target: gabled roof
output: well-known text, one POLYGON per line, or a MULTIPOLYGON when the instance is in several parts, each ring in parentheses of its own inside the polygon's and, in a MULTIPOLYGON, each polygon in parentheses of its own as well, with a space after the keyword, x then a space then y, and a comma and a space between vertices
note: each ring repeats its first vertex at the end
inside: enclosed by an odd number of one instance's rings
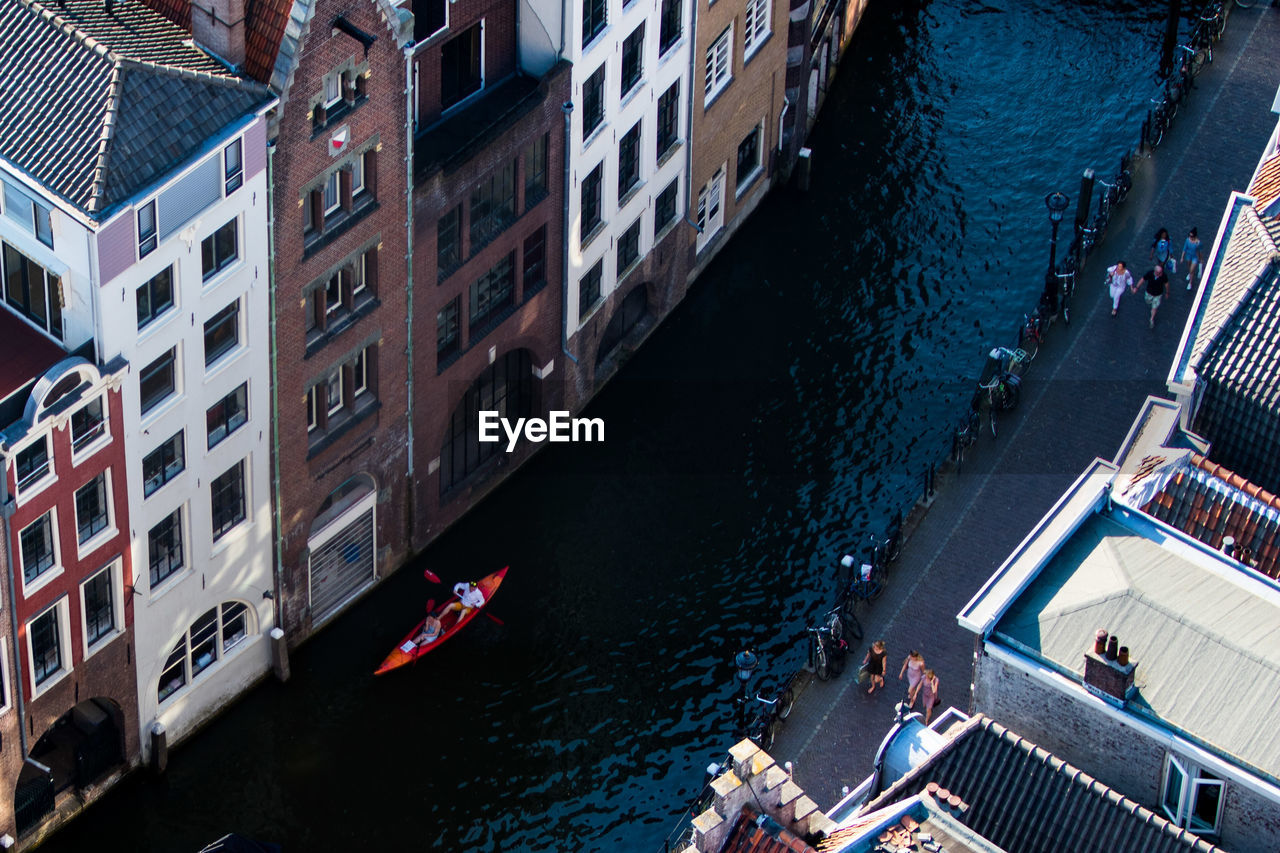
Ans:
POLYGON ((98 217, 191 157, 222 129, 268 101, 266 88, 238 78, 216 59, 195 47, 181 29, 135 1, 117 0, 109 13, 102 0, 63 0, 49 7, 32 0, 3 0, 0 9, 0 67, 4 76, 0 92, 0 156, 87 214, 98 217))
POLYGON ((1271 210, 1271 206, 1280 200, 1280 150, 1263 161, 1250 183, 1248 194, 1254 198, 1257 208, 1267 215, 1276 215, 1276 211, 1271 210))
POLYGON ((1142 851, 1146 853, 1211 853, 1220 849, 1175 825, 980 713, 962 726, 951 741, 861 809, 866 814, 921 794, 933 783, 969 806, 957 818, 975 833, 1007 853, 1114 853, 1118 851, 1142 851))

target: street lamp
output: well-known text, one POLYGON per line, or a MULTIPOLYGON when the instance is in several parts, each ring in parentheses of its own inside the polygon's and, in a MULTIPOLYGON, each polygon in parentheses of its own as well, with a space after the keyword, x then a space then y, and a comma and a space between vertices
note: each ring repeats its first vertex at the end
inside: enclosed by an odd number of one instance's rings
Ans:
POLYGON ((1052 315, 1056 315, 1058 311, 1058 285, 1056 275, 1056 249, 1059 226, 1069 205, 1069 198, 1061 192, 1052 192, 1045 197, 1045 204, 1048 210, 1052 228, 1048 269, 1046 275, 1043 299, 1048 304, 1052 315))
POLYGON ((742 692, 738 700, 738 730, 745 733, 746 723, 746 706, 749 698, 748 693, 748 686, 758 665, 757 655, 749 649, 745 649, 735 654, 734 663, 736 670, 735 678, 741 684, 742 692))

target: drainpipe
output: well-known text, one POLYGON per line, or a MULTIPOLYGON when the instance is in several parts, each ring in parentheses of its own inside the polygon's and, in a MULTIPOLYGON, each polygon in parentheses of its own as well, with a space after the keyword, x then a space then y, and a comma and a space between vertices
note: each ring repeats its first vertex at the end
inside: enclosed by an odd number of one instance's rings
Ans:
POLYGON ((413 141, 414 127, 410 118, 413 114, 414 89, 410 82, 412 78, 413 48, 411 41, 410 46, 404 48, 406 117, 405 159, 406 181, 404 192, 406 201, 406 348, 405 355, 407 363, 406 382, 407 470, 408 533, 407 540, 412 543, 414 533, 415 507, 414 394, 414 340, 413 329, 414 307, 412 248, 413 244, 413 141))
POLYGON ((693 153, 693 86, 696 79, 697 43, 697 3, 689 3, 691 8, 689 27, 690 39, 689 80, 687 103, 686 164, 685 173, 686 198, 685 211, 685 221, 694 226, 699 235, 704 231, 690 218, 689 213, 694 196, 692 163, 693 153))
POLYGON ((785 118, 791 103, 784 93, 783 105, 779 115, 778 128, 777 150, 780 154, 783 150, 783 139, 785 124, 785 118))
MULTIPOLYGON (((571 175, 569 154, 572 134, 571 125, 574 106, 572 101, 566 101, 561 105, 564 118, 564 133, 563 156, 564 166, 563 197, 563 212, 564 230, 562 240, 562 351, 574 364, 578 364, 578 360, 567 348, 567 332, 568 320, 567 309, 569 260, 570 210, 571 175)), ((564 16, 562 11, 562 34, 564 25, 564 16)))
POLYGON ((273 606, 275 627, 283 628, 284 589, 283 534, 280 504, 281 474, 280 468, 278 354, 277 322, 278 318, 274 215, 274 157, 276 146, 273 141, 266 146, 267 160, 266 197, 268 228, 269 334, 269 347, 271 378, 271 421, 273 493, 272 497, 275 553, 275 591, 273 606))
POLYGON ((21 757, 24 762, 29 759, 25 705, 20 647, 18 640, 19 632, 18 618, 16 610, 16 593, 14 575, 14 560, 13 545, 10 535, 11 526, 10 520, 15 509, 14 503, 7 492, 7 477, 4 471, 4 466, 0 463, 0 532, 5 538, 5 554, 8 570, 6 574, 8 600, 16 674, 11 680, 16 690, 16 706, 18 715, 21 757))

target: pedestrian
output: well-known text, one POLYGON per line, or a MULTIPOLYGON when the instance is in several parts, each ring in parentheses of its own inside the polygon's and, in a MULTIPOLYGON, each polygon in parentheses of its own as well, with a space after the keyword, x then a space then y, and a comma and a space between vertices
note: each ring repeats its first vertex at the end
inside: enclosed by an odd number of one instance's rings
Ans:
POLYGON ((1125 261, 1121 260, 1107 269, 1107 276, 1106 281, 1113 304, 1111 315, 1116 317, 1121 297, 1125 290, 1133 287, 1133 279, 1127 268, 1125 261))
POLYGON ((1162 264, 1156 263, 1153 268, 1144 274, 1137 284, 1130 291, 1135 293, 1145 285, 1145 293, 1144 298, 1151 309, 1149 321, 1149 328, 1154 328, 1154 322, 1157 311, 1161 303, 1169 294, 1169 283, 1162 264))
POLYGON ((919 691, 922 697, 925 716, 925 726, 930 722, 933 708, 941 704, 938 695, 939 680, 933 669, 927 669, 923 675, 919 691))
POLYGON ((1171 272, 1176 272, 1176 265, 1171 257, 1172 245, 1168 229, 1162 228, 1157 233, 1152 244, 1149 259, 1162 265, 1171 272))
POLYGON ((869 676, 870 686, 867 693, 872 694, 877 687, 884 687, 885 664, 887 655, 886 646, 884 640, 877 640, 873 644, 864 659, 863 666, 869 676))
POLYGON ((909 708, 913 707, 916 700, 919 687, 925 668, 924 657, 916 650, 911 650, 909 654, 904 660, 899 676, 900 681, 906 675, 908 683, 907 699, 909 708))
POLYGON ((1186 263, 1186 290, 1192 290, 1196 284, 1195 280, 1200 267, 1200 250, 1201 242, 1198 236, 1198 231, 1196 227, 1192 227, 1182 249, 1180 261, 1186 263))

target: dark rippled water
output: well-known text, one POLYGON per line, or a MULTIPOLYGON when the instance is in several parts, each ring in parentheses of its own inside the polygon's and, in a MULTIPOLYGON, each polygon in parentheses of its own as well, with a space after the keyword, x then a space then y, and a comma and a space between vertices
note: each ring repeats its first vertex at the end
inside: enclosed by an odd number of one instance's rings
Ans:
POLYGON ((428 552, 425 562, 448 579, 513 565, 492 609, 506 625, 479 620, 465 637, 412 670, 374 681, 371 669, 420 612, 429 590, 417 568, 405 569, 294 656, 292 682, 262 686, 173 755, 167 776, 130 778, 45 846, 49 850, 193 851, 229 829, 285 844, 286 850, 655 851, 701 781, 702 766, 731 742, 729 656, 744 643, 757 644, 774 673, 800 665, 799 630, 830 591, 832 557, 912 501, 923 467, 942 456, 967 383, 991 343, 1008 343, 1017 318, 1035 301, 1047 258, 1048 226, 1042 198, 1053 189, 1074 194, 1085 166, 1107 176, 1136 131, 1152 87, 1162 23, 1145 4, 1112 2, 874 0, 811 140, 816 171, 810 193, 776 192, 589 411, 607 422, 607 444, 546 450, 428 552))

